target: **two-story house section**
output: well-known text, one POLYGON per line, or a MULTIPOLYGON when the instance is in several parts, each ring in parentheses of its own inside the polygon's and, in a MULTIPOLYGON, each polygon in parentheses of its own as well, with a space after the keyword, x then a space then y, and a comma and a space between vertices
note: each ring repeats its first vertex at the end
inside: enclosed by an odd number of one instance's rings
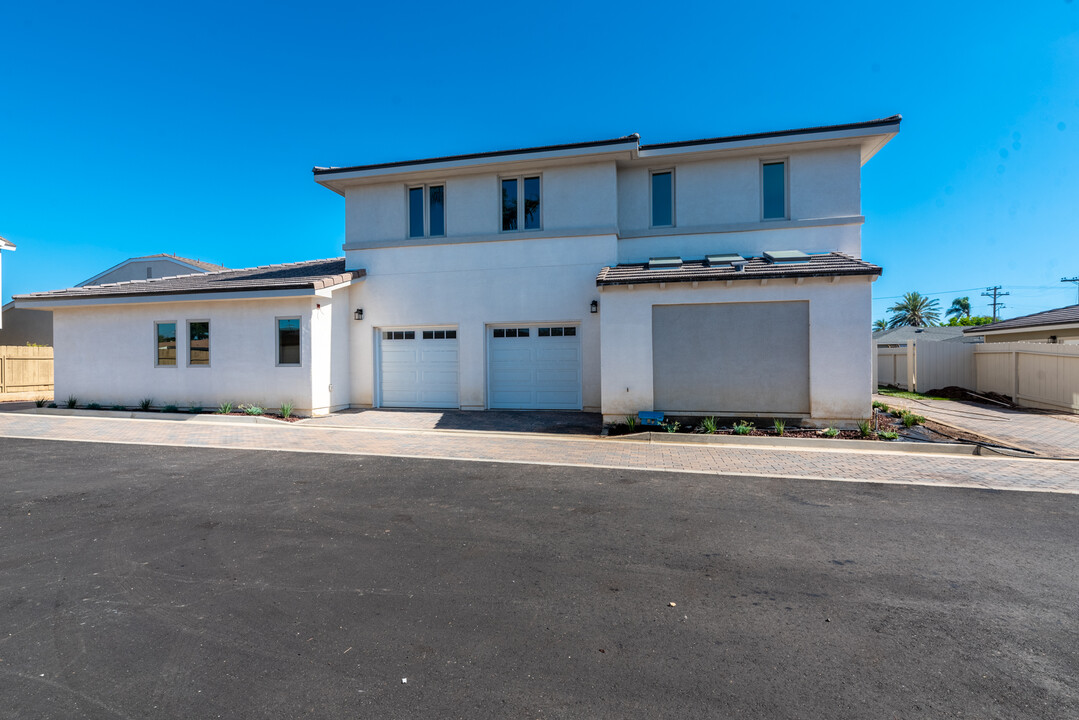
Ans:
POLYGON ((292 403, 298 414, 319 414, 349 407, 594 410, 611 422, 647 409, 670 414, 785 417, 812 424, 847 423, 869 416, 871 391, 870 286, 882 270, 861 260, 860 168, 899 131, 900 117, 861 123, 650 145, 634 135, 592 142, 351 167, 315 168, 314 180, 344 197, 345 257, 242 269, 111 281, 15 297, 16 307, 53 310, 56 396, 131 406, 148 397, 160 405, 215 407, 220 402, 292 403))
POLYGON ((347 268, 367 270, 366 280, 350 289, 352 306, 364 310, 349 339, 351 404, 357 406, 600 410, 608 421, 647 409, 679 414, 784 416, 820 424, 867 417, 870 403, 870 285, 881 269, 861 261, 860 168, 899 131, 899 116, 863 123, 650 145, 636 135, 594 142, 353 167, 315 168, 316 181, 345 197, 347 268))

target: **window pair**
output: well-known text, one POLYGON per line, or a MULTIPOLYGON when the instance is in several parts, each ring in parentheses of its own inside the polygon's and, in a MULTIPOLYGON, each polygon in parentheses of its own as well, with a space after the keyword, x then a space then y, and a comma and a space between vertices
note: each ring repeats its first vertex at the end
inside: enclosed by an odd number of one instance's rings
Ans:
POLYGON ((408 192, 409 214, 409 238, 436 237, 445 236, 445 185, 428 185, 409 188, 408 192))
MULTIPOLYGON (((787 187, 785 161, 771 161, 762 163, 761 173, 762 220, 786 219, 787 215, 786 191, 787 187)), ((674 170, 661 170, 651 172, 651 227, 669 227, 674 225, 674 170)))
MULTIPOLYGON (((188 366, 208 366, 210 358, 210 321, 187 321, 188 366)), ((178 358, 177 329, 177 322, 157 322, 155 328, 157 341, 156 360, 156 366, 176 366, 178 358)))

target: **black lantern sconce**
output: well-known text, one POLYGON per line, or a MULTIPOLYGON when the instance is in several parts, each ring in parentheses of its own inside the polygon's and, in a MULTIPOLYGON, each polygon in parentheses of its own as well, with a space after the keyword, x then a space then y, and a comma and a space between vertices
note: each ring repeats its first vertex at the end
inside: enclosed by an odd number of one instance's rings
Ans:
POLYGON ((358 321, 362 320, 364 316, 364 309, 356 309, 354 313, 354 319, 358 321))
POLYGON ((598 313, 598 300, 592 300, 590 306, 590 313, 594 314, 598 313))

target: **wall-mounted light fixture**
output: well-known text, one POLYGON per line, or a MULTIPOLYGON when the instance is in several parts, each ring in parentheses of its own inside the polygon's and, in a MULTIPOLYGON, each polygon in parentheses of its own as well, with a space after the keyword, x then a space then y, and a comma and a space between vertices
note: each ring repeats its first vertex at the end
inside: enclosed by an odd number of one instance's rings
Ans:
POLYGON ((590 313, 594 314, 598 313, 598 300, 592 300, 590 306, 590 313))
POLYGON ((364 315, 364 309, 356 309, 354 313, 354 319, 358 321, 363 319, 364 315))

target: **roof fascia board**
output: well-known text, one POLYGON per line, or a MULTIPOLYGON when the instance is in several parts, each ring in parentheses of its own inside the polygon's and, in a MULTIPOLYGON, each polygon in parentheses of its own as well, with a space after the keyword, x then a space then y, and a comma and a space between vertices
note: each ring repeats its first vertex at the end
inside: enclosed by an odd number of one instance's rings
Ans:
POLYGON ((1033 325, 1015 326, 1008 328, 1002 328, 991 330, 983 330, 978 327, 963 330, 965 334, 974 335, 990 334, 994 335, 999 334, 1008 334, 1028 332, 1037 332, 1055 330, 1068 330, 1079 331, 1079 321, 1067 323, 1058 323, 1039 325, 1033 325))
POLYGON ((0 237, 0 249, 7 250, 16 250, 16 245, 10 241, 0 237))
POLYGON ((384 167, 318 174, 314 176, 316 182, 340 193, 339 186, 359 183, 366 180, 383 181, 388 178, 471 170, 489 169, 493 167, 511 167, 548 161, 579 160, 592 162, 606 158, 618 159, 620 155, 631 155, 637 151, 637 140, 628 140, 624 142, 594 148, 515 152, 480 158, 452 159, 446 161, 405 163, 384 167))
POLYGON ((39 298, 14 298, 15 307, 25 309, 60 309, 74 307, 86 307, 106 305, 117 305, 184 302, 208 302, 238 300, 267 300, 317 296, 317 291, 312 288, 252 291, 233 291, 186 293, 155 295, 129 295, 55 299, 43 297, 39 298))
POLYGON ((650 147, 644 144, 639 151, 639 158, 657 158, 709 152, 728 152, 747 149, 766 148, 778 149, 784 146, 804 146, 816 143, 861 140, 878 138, 873 150, 867 158, 863 144, 863 163, 899 132, 899 121, 891 124, 866 128, 858 128, 776 136, 772 137, 723 140, 706 140, 678 145, 674 147, 650 147))

